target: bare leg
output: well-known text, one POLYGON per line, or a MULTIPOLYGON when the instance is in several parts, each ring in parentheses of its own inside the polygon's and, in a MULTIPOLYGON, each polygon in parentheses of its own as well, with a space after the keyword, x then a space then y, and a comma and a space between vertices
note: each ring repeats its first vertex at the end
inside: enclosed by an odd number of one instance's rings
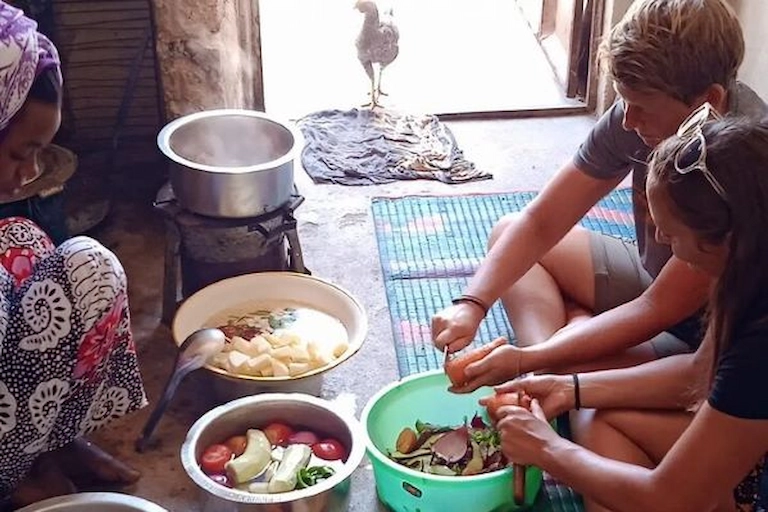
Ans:
MULTIPOLYGON (((542 342, 549 338, 555 332, 565 326, 569 318, 568 303, 572 302, 586 314, 593 309, 594 301, 594 282, 588 231, 576 226, 535 265, 504 294, 501 298, 520 345, 524 346, 542 342)), ((518 219, 516 214, 503 217, 493 229, 489 241, 489 247, 493 245, 505 228, 518 219)))
POLYGON ((55 457, 47 453, 39 456, 27 475, 16 488, 10 498, 15 507, 22 507, 48 498, 75 493, 77 490, 72 482, 64 473, 55 457))
POLYGON ((138 471, 112 456, 94 444, 83 438, 78 438, 71 443, 53 453, 69 477, 81 485, 104 484, 112 484, 123 485, 135 483, 141 475, 138 471))
MULTIPOLYGON (((650 468, 655 467, 669 450, 689 424, 693 416, 683 412, 659 411, 609 410, 584 410, 571 412, 571 425, 575 441, 594 452, 609 458, 650 468)), ((588 512, 603 512, 608 510, 597 503, 585 497, 585 504, 588 512)))

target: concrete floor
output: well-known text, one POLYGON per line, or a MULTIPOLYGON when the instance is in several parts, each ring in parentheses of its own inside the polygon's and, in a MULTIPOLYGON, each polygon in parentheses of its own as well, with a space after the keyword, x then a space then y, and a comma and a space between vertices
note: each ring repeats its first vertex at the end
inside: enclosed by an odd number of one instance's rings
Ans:
MULTIPOLYGON (((323 397, 332 398, 343 392, 355 395, 358 416, 369 397, 383 386, 398 378, 390 324, 369 205, 371 197, 417 194, 459 194, 540 188, 561 163, 569 159, 594 122, 589 116, 503 121, 466 121, 449 123, 461 148, 480 167, 494 173, 494 180, 452 186, 430 181, 400 182, 382 186, 350 187, 327 185, 315 186, 303 172, 297 172, 297 186, 307 199, 297 212, 305 261, 314 274, 345 287, 361 301, 367 310, 370 324, 369 335, 361 351, 350 360, 328 373, 324 382, 323 397)), ((151 200, 137 201, 119 202, 110 218, 94 235, 117 253, 127 270, 134 330, 147 391, 151 404, 158 398, 173 363, 174 347, 169 330, 160 323, 164 234, 162 222, 151 206, 151 200)), ((122 491, 151 500, 174 512, 200 510, 197 491, 182 469, 179 458, 179 448, 191 424, 215 404, 209 393, 205 374, 201 371, 191 375, 183 383, 155 433, 160 446, 144 454, 137 454, 132 447, 149 414, 151 406, 96 433, 93 439, 108 450, 141 469, 144 476, 136 485, 122 491)), ((371 467, 366 460, 353 476, 352 512, 366 512, 384 510, 377 501, 371 467)))

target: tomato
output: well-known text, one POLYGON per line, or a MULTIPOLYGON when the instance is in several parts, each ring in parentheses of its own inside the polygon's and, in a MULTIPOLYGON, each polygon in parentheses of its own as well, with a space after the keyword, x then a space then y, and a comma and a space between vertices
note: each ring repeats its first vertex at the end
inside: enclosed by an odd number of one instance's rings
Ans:
POLYGON ((499 338, 477 349, 468 352, 460 356, 456 356, 446 361, 444 368, 445 372, 454 387, 462 387, 467 384, 468 379, 465 373, 466 367, 472 363, 480 360, 486 356, 497 347, 507 343, 505 338, 499 338))
POLYGON ((498 412, 501 407, 510 405, 528 407, 530 403, 530 399, 525 400, 528 397, 523 397, 522 404, 518 393, 498 393, 482 399, 484 404, 492 421, 495 422, 498 420, 498 412))
POLYGON ((233 454, 232 450, 224 444, 215 444, 210 446, 203 452, 200 463, 203 471, 209 475, 225 473, 225 464, 232 458, 233 454))
POLYGON ((211 480, 217 483, 226 487, 232 487, 232 486, 227 475, 225 474, 211 474, 213 475, 208 475, 211 480))
POLYGON ((289 444, 306 444, 311 446, 319 442, 319 438, 314 432, 303 430, 305 431, 299 431, 293 434, 289 439, 289 444))
POLYGON ((289 426, 283 423, 277 422, 273 422, 265 427, 263 431, 266 436, 272 445, 277 446, 284 446, 288 444, 289 440, 294 433, 294 430, 289 426))
POLYGON ((338 440, 329 438, 318 442, 312 445, 312 452, 318 457, 322 459, 331 461, 334 460, 339 460, 345 458, 346 454, 346 449, 338 440))
POLYGON ((233 452, 234 456, 238 457, 245 451, 247 444, 247 437, 242 435, 238 436, 233 436, 226 440, 224 444, 233 452))

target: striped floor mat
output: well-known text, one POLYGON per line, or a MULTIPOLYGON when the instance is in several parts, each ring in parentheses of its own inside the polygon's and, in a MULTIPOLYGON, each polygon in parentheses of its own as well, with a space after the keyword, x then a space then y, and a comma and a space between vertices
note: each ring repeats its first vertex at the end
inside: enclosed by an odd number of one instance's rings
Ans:
MULTIPOLYGON (((374 198, 372 206, 380 258, 394 335, 394 342, 400 376, 404 376, 441 367, 441 355, 433 348, 430 338, 430 317, 437 311, 449 303, 451 298, 459 294, 485 254, 485 245, 492 226, 504 214, 521 210, 536 194, 531 192, 515 192, 504 194, 445 196, 411 196, 399 198, 374 198)), ((618 189, 597 204, 580 223, 587 228, 629 240, 634 239, 630 189, 618 189)), ((545 474, 545 485, 534 511, 577 512, 583 510, 581 498, 570 489, 545 474)), ((501 306, 497 302, 481 326, 478 339, 491 340, 502 334, 514 340, 514 335, 501 306)))

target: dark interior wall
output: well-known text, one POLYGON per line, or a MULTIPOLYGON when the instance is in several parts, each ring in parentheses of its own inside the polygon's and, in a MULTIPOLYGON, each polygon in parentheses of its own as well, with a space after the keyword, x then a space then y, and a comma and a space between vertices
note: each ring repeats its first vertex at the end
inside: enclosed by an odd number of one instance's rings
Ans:
POLYGON ((62 128, 54 141, 78 154, 79 166, 71 188, 85 188, 88 195, 113 195, 117 190, 152 188, 164 179, 165 165, 156 148, 155 138, 164 121, 157 78, 151 5, 149 0, 18 0, 10 2, 20 7, 37 20, 41 30, 53 39, 60 52, 65 83, 65 97, 62 128))

